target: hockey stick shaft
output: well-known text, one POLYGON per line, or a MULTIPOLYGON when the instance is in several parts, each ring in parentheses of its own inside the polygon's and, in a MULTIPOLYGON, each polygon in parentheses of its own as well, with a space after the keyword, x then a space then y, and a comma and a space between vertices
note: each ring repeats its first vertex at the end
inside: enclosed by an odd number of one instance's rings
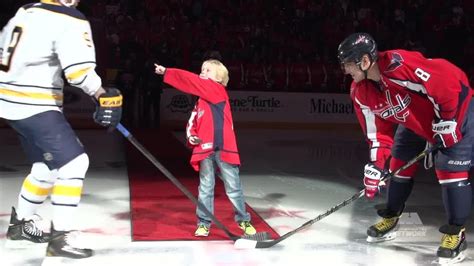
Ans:
MULTIPOLYGON (((363 189, 344 201, 334 206, 322 214, 313 219, 308 221, 297 228, 285 234, 274 240, 268 241, 259 241, 255 244, 255 248, 269 248, 300 231, 304 229, 326 217, 340 209, 345 206, 346 206, 360 198, 364 195, 365 189, 363 189)), ((402 171, 408 168, 438 148, 435 146, 426 149, 395 171, 387 174, 381 181, 387 181, 402 171)), ((248 245, 249 241, 244 245, 248 245)), ((235 244, 238 245, 238 243, 235 244)))
POLYGON ((133 136, 122 124, 118 124, 116 128, 120 131, 123 136, 128 140, 156 167, 183 193, 207 215, 211 218, 211 219, 219 228, 223 230, 228 237, 234 241, 240 238, 240 237, 231 233, 205 206, 195 198, 195 197, 182 183, 178 181, 174 175, 170 172, 140 143, 136 140, 133 136))

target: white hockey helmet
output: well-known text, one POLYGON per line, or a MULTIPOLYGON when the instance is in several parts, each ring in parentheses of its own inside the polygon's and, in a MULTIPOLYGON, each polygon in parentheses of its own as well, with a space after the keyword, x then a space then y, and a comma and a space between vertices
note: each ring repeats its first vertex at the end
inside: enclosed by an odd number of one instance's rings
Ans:
POLYGON ((60 4, 64 5, 62 6, 71 7, 76 7, 80 1, 81 0, 58 0, 60 4))

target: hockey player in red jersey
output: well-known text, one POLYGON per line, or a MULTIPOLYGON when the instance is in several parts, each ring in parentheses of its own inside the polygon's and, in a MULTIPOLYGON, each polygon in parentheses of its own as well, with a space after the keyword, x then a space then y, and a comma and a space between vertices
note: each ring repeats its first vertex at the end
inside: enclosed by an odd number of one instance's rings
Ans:
MULTIPOLYGON (((390 170, 397 169, 421 152, 427 144, 441 147, 434 154, 435 171, 442 190, 442 196, 447 218, 446 224, 441 226, 439 230, 443 235, 437 254, 441 263, 463 261, 467 244, 465 238, 465 225, 471 209, 472 191, 468 178, 471 161, 474 126, 472 92, 465 73, 446 59, 427 59, 419 52, 400 50, 378 51, 375 40, 367 33, 354 33, 343 40, 338 48, 338 58, 345 73, 353 78, 350 93, 358 119, 367 139, 370 150, 370 159, 364 170, 365 197, 372 198, 378 193, 386 162, 391 155, 390 170)), ((386 208, 377 212, 383 219, 367 230, 367 242, 377 242, 393 239, 396 235, 396 226, 412 189, 418 163, 391 178, 388 191, 386 208)))

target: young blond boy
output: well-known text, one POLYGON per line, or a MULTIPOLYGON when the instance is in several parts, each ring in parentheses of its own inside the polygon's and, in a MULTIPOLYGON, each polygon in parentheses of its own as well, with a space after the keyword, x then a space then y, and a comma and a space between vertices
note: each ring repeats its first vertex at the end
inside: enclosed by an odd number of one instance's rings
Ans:
MULTIPOLYGON (((191 114, 186 129, 186 134, 188 142, 193 148, 190 162, 194 169, 199 172, 200 179, 198 200, 212 213, 214 209, 214 191, 216 170, 224 183, 226 193, 234 208, 236 221, 245 234, 252 235, 257 232, 250 222, 251 218, 246 209, 239 173, 240 160, 235 136, 229 99, 226 89, 229 79, 228 70, 220 61, 212 59, 204 61, 199 75, 184 70, 169 68, 156 64, 155 73, 164 76, 164 82, 183 92, 195 95, 199 97, 191 114)), ((194 236, 206 237, 209 233, 211 220, 198 206, 196 210, 197 220, 197 228, 194 236)))

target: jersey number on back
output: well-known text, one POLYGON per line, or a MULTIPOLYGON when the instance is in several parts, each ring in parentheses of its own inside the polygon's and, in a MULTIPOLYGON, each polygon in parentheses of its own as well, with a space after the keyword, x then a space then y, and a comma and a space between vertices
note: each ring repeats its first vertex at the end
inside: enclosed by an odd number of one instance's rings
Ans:
POLYGON ((22 28, 18 26, 17 26, 12 30, 11 40, 8 46, 6 51, 3 51, 3 53, 1 62, 0 66, 0 70, 5 72, 9 71, 11 65, 11 61, 16 48, 19 42, 22 32, 22 28))
POLYGON ((430 77, 430 74, 419 68, 416 68, 415 72, 414 72, 419 78, 425 82, 427 82, 430 77))

